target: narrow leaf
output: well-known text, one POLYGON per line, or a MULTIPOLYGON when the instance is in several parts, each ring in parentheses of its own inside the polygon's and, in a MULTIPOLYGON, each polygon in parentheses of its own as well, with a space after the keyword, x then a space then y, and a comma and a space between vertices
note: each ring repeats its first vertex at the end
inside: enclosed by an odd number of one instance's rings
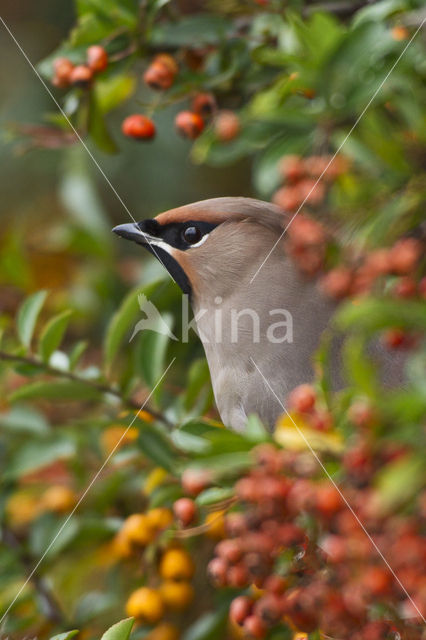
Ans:
POLYGON ((53 317, 44 327, 41 333, 39 341, 39 354, 44 362, 48 362, 51 355, 59 346, 66 330, 72 310, 66 310, 61 313, 53 317))
POLYGON ((17 329, 18 335, 22 343, 28 348, 30 345, 38 316, 46 298, 47 292, 43 290, 35 293, 25 299, 18 311, 17 318, 17 329))
POLYGON ((115 624, 106 631, 102 636, 101 640, 128 640, 134 623, 134 618, 127 618, 115 624))

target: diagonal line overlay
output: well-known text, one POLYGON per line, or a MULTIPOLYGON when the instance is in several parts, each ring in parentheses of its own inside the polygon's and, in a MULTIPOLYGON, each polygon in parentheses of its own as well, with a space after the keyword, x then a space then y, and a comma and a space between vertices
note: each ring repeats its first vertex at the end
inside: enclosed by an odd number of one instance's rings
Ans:
POLYGON ((426 624, 426 620, 404 586, 375 542, 342 492, 329 473, 314 449, 313 449, 302 430, 298 426, 268 381, 259 368, 254 360, 250 355, 250 359, 268 388, 272 393, 284 411, 295 427, 316 460, 328 478, 339 493, 343 501, 354 517, 387 567, 419 614, 424 623, 426 624))
POLYGON ((362 111, 330 160, 302 202, 285 227, 283 231, 270 250, 250 280, 251 285, 277 246, 280 242, 308 199, 310 195, 314 190, 323 177, 355 129, 390 76, 425 23, 426 19, 425 17, 405 46, 403 50, 371 97, 367 104, 362 111))
POLYGON ((0 626, 17 600, 40 566, 47 554, 61 534, 70 520, 97 480, 133 424, 150 399, 154 392, 165 376, 176 359, 175 356, 169 364, 131 421, 107 457, 86 488, 76 504, 56 533, 46 548, 44 552, 19 590, 3 614, 0 620, 0 626))

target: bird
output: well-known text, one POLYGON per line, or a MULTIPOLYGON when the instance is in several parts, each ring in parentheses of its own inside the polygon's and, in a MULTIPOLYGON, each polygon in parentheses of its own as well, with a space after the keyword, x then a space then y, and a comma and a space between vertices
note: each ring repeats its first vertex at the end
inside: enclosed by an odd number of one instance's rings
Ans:
MULTIPOLYGON (((288 253, 284 242, 285 230, 291 219, 281 208, 269 202, 243 197, 218 197, 192 203, 165 211, 151 219, 118 225, 113 230, 117 235, 143 246, 159 260, 190 300, 198 333, 203 345, 209 367, 215 400, 222 422, 235 431, 244 432, 249 415, 255 414, 272 431, 291 391, 297 386, 312 380, 314 376, 313 356, 335 312, 336 303, 321 292, 314 281, 303 276, 288 253)), ((342 387, 340 356, 341 337, 337 337, 333 344, 331 370, 334 388, 342 387)), ((396 369, 386 364, 389 371, 396 369)))

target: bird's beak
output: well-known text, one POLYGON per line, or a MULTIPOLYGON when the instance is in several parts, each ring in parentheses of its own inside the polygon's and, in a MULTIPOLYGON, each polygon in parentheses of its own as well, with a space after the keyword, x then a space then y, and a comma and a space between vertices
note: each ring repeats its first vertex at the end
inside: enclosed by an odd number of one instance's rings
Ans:
POLYGON ((158 238, 152 236, 141 230, 138 224, 134 223, 125 223, 127 224, 122 224, 115 227, 111 230, 119 236, 145 246, 149 244, 158 242, 158 238))

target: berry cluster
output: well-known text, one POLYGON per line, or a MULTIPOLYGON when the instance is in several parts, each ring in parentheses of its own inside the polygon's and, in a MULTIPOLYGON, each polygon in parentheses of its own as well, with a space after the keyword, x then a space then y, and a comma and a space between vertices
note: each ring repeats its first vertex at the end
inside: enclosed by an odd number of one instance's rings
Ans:
MULTIPOLYGON (((371 488, 373 476, 389 459, 391 452, 374 453, 359 444, 348 450, 344 457, 343 494, 355 513, 351 512, 334 483, 318 479, 316 465, 307 464, 306 453, 292 453, 264 444, 254 450, 256 466, 235 485, 241 507, 239 511, 229 513, 225 518, 227 537, 216 545, 214 557, 208 565, 209 576, 217 587, 232 587, 247 590, 231 602, 230 617, 233 623, 242 627, 247 637, 264 638, 270 630, 285 625, 307 633, 320 629, 324 634, 341 639, 385 640, 398 637, 398 633, 411 640, 421 638, 421 615, 426 614, 426 582, 420 566, 425 559, 425 547, 421 537, 421 523, 424 516, 424 498, 419 502, 416 514, 404 517, 388 514, 371 488), (395 575, 389 569, 378 554, 374 543, 391 562, 395 575), (372 537, 374 545, 356 519, 361 521, 372 537)), ((307 395, 302 401, 299 395, 298 402, 306 406, 307 395)))
POLYGON ((287 155, 280 160, 279 171, 285 182, 284 186, 277 190, 273 197, 273 202, 285 210, 291 212, 295 211, 303 204, 313 207, 320 205, 324 200, 326 193, 325 183, 330 183, 347 170, 348 162, 343 156, 332 157, 327 155, 303 158, 297 155, 287 155))
POLYGON ((103 71, 108 67, 108 55, 104 47, 97 45, 92 45, 87 49, 86 56, 86 64, 74 65, 69 58, 63 57, 57 58, 54 62, 54 75, 52 83, 59 88, 66 88, 70 86, 88 87, 91 83, 94 75, 103 71))

